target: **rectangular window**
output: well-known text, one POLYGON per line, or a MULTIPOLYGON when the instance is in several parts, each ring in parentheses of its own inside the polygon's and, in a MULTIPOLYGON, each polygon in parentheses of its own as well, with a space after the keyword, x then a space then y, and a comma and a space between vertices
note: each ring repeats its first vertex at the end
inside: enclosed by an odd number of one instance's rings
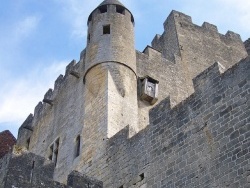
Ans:
POLYGON ((53 142, 49 148, 49 152, 48 159, 52 161, 54 161, 55 166, 56 166, 58 159, 59 144, 60 142, 59 137, 54 143, 53 142))
POLYGON ((110 34, 110 25, 106 25, 104 26, 103 27, 103 34, 110 34))
POLYGON ((28 138, 26 142, 27 150, 29 150, 30 144, 30 138, 28 138))
POLYGON ((76 141, 75 145, 76 143, 75 148, 75 157, 78 157, 80 154, 80 148, 81 142, 80 138, 81 140, 80 135, 78 135, 76 139, 76 141))
POLYGON ((89 44, 90 41, 90 34, 88 34, 88 39, 87 40, 89 44))

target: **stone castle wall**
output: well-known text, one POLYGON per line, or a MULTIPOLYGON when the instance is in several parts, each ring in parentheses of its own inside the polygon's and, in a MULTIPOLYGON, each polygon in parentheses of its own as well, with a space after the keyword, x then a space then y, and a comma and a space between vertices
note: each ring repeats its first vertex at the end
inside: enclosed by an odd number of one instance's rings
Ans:
POLYGON ((102 182, 96 180, 78 172, 74 171, 69 174, 67 182, 67 185, 59 183, 60 182, 53 181, 54 167, 54 163, 32 153, 20 152, 22 153, 12 153, 7 155, 2 159, 0 161, 0 183, 1 188, 15 188, 13 187, 19 188, 23 187, 28 188, 47 188, 51 187, 56 188, 90 188, 88 187, 97 188, 103 188, 102 182))
POLYGON ((104 187, 145 187, 149 188, 154 187, 207 187, 211 186, 218 187, 249 187, 249 152, 250 146, 249 142, 250 130, 249 111, 250 67, 250 59, 248 58, 243 60, 222 74, 220 73, 218 64, 214 64, 194 79, 195 92, 184 101, 173 108, 170 107, 170 101, 168 97, 150 111, 150 123, 147 127, 132 138, 128 139, 128 129, 123 130, 109 140, 107 144, 106 153, 99 158, 98 163, 92 164, 88 174, 104 182, 104 187), (100 170, 102 173, 97 175, 100 170))
MULTIPOLYGON (((192 24, 191 18, 181 13, 173 11, 164 24, 165 31, 161 36, 157 34, 152 43, 152 47, 147 47, 143 53, 136 51, 136 68, 130 66, 133 70, 137 69, 137 77, 143 77, 147 75, 159 81, 159 99, 155 106, 141 100, 137 91, 132 85, 136 85, 136 78, 131 85, 131 78, 136 77, 132 70, 123 65, 114 65, 114 61, 103 64, 98 64, 92 69, 86 65, 86 50, 82 51, 79 63, 72 61, 66 68, 65 76, 60 75, 55 82, 54 88, 49 90, 45 95, 43 101, 36 106, 34 114, 29 116, 19 130, 18 145, 27 147, 30 151, 47 159, 51 156, 51 147, 58 147, 57 156, 53 150, 52 161, 56 162, 53 179, 66 184, 68 175, 71 171, 76 170, 102 181, 105 187, 162 187, 169 186, 204 187, 208 185, 223 186, 224 176, 232 177, 226 166, 235 164, 234 176, 236 171, 244 171, 242 176, 237 174, 237 178, 244 183, 239 183, 239 187, 244 187, 246 178, 246 160, 237 158, 239 152, 246 151, 246 137, 249 131, 249 121, 246 116, 240 117, 247 111, 249 91, 249 72, 244 71, 242 67, 249 71, 249 58, 231 68, 222 75, 218 71, 221 65, 225 66, 224 71, 243 58, 247 56, 246 50, 238 35, 229 31, 225 36, 218 33, 216 27, 205 22, 202 27, 192 24), (128 139, 134 131, 126 125, 138 118, 138 128, 139 133, 128 139), (246 133, 243 133, 241 127, 236 126, 236 120, 246 122, 243 126, 246 133), (80 135, 80 156, 76 155, 77 139, 80 135), (202 74, 196 77, 193 84, 192 79, 204 70, 202 74), (227 146, 224 142, 230 142, 232 147, 227 146), (133 115, 124 118, 125 113, 133 115), (238 143, 233 139, 234 135, 238 135, 236 139, 238 143), (218 60, 221 64, 212 65, 218 60), (223 155, 231 156, 224 160, 223 155), (136 112, 132 112, 135 104, 136 112), (138 104, 138 117, 137 116, 137 102, 138 104), (223 132, 230 128, 228 133, 223 132), (233 154, 236 148, 238 153, 233 154), (139 101, 133 101, 137 97, 139 101), (242 147, 237 146, 241 142, 242 147), (210 182, 204 182, 206 178, 210 182), (107 89, 113 92, 108 93, 107 89), (122 108, 127 105, 126 109, 122 108), (226 134, 230 134, 227 138, 226 134)), ((238 180, 234 179, 229 185, 233 187, 238 180)), ((125 58, 130 58, 127 53, 125 58)))

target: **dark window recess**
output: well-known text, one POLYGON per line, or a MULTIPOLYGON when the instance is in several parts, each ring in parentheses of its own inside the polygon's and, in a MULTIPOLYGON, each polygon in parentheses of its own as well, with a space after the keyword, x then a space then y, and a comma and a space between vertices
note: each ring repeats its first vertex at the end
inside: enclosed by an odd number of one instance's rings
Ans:
POLYGON ((105 25, 107 26, 103 26, 103 34, 110 34, 110 25, 105 25))
POLYGON ((134 25, 134 18, 131 14, 131 21, 134 25))
POLYGON ((125 8, 121 6, 117 5, 116 8, 116 12, 121 14, 125 15, 125 8))
POLYGON ((88 23, 92 21, 92 14, 91 14, 88 19, 88 23))
POLYGON ((78 157, 80 154, 80 135, 78 135, 76 139, 76 144, 75 157, 78 157))
POLYGON ((29 150, 30 142, 30 138, 28 138, 26 142, 27 150, 29 150))
POLYGON ((57 145, 55 146, 57 150, 59 147, 59 138, 58 138, 55 143, 57 145))
POLYGON ((59 144, 59 138, 55 141, 55 145, 54 156, 54 161, 56 167, 56 165, 58 160, 58 156, 59 144))
POLYGON ((107 5, 104 5, 100 7, 99 8, 100 13, 106 13, 107 11, 107 5))
POLYGON ((144 173, 143 173, 139 175, 141 180, 141 181, 145 178, 144 173))
POLYGON ((88 44, 90 41, 90 34, 88 34, 88 39, 87 37, 88 44))
POLYGON ((55 150, 54 155, 54 159, 55 167, 57 165, 58 155, 58 150, 55 150))

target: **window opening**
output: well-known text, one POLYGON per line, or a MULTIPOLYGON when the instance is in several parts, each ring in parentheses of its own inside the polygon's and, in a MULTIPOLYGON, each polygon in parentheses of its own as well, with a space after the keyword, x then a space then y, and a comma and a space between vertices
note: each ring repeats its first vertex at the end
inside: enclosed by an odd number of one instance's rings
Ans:
POLYGON ((58 159, 58 155, 59 145, 60 141, 59 138, 52 144, 51 145, 49 149, 49 154, 48 159, 52 161, 54 161, 55 166, 56 166, 58 159))
POLYGON ((131 14, 131 21, 134 25, 134 18, 131 14))
POLYGON ((80 135, 78 135, 76 139, 76 144, 75 157, 78 157, 80 154, 80 135))
POLYGON ((144 173, 143 173, 139 175, 141 180, 141 181, 145 178, 144 173))
POLYGON ((103 34, 110 34, 110 25, 106 25, 104 26, 103 27, 103 34))
POLYGON ((100 13, 106 13, 107 11, 107 5, 104 5, 100 7, 99 8, 100 13))
POLYGON ((30 142, 30 138, 28 138, 26 143, 27 149, 28 150, 29 150, 30 142))
POLYGON ((59 137, 55 142, 55 149, 58 149, 59 147, 59 137))
POLYGON ((90 41, 90 34, 88 34, 88 39, 87 40, 89 44, 90 41))
POLYGON ((121 14, 125 15, 125 8, 121 6, 118 6, 117 4, 116 8, 116 12, 121 14))
POLYGON ((55 155, 54 159, 55 167, 57 165, 58 155, 58 151, 57 149, 54 153, 54 157, 55 155))
POLYGON ((48 159, 49 157, 49 160, 52 160, 53 158, 53 143, 50 147, 49 155, 48 159))

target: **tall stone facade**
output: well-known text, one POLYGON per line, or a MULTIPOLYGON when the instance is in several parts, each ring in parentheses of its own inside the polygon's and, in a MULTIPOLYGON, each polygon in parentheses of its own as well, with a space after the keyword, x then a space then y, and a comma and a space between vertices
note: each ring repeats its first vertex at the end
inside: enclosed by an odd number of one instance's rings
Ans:
MULTIPOLYGON (((60 75, 55 82, 54 88, 48 90, 44 97, 43 102, 39 102, 35 109, 34 114, 30 114, 19 130, 17 145, 54 164, 53 175, 53 180, 67 185, 68 175, 72 172, 84 174, 102 182, 105 188, 120 188, 211 187, 249 187, 250 177, 250 158, 249 153, 250 145, 249 140, 250 132, 249 121, 250 61, 247 51, 249 42, 243 43, 239 35, 230 31, 223 35, 218 32, 217 27, 206 22, 201 26, 193 25, 191 17, 176 11, 172 11, 164 23, 164 31, 162 35, 157 34, 154 38, 151 46, 147 46, 143 52, 136 51, 134 47, 134 18, 131 12, 117 0, 104 0, 90 15, 87 22, 88 26, 87 46, 81 53, 79 63, 74 60, 66 67, 65 75, 60 75)), ((76 177, 85 177, 83 174, 76 177)))

